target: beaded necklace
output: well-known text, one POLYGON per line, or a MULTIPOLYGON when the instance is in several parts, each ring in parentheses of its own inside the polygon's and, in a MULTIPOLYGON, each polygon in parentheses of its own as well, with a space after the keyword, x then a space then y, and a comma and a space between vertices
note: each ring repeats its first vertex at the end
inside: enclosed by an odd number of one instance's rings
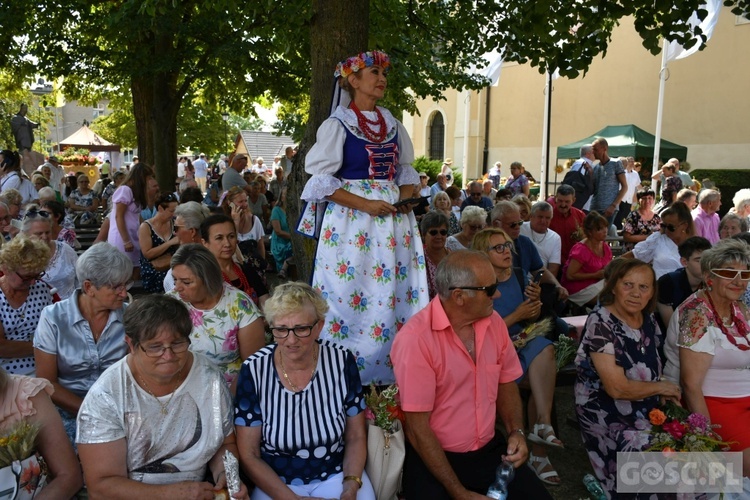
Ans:
POLYGON ((375 112, 377 116, 377 120, 370 120, 361 112, 354 102, 351 102, 350 107, 355 114, 356 115, 359 128, 367 139, 371 142, 376 143, 381 143, 385 138, 387 134, 385 119, 379 109, 375 106, 375 112), (370 125, 379 125, 379 130, 377 133, 370 125))
MULTIPOLYGON (((708 292, 704 291, 704 293, 715 319, 715 322, 719 328, 733 346, 737 347, 740 351, 746 351, 750 350, 750 346, 738 344, 734 336, 730 334, 725 325, 723 320, 714 305, 710 295, 708 292)), ((738 333, 748 342, 750 342, 748 338, 748 326, 744 316, 740 313, 739 308, 734 304, 730 304, 730 312, 732 323, 736 325, 738 333)))
MULTIPOLYGON (((254 290, 250 286, 248 281, 241 269, 236 263, 233 263, 233 269, 235 273, 240 281, 241 288, 248 296, 252 296, 254 290)), ((232 282, 227 274, 222 271, 222 275, 223 279, 226 283, 231 285, 232 282)))

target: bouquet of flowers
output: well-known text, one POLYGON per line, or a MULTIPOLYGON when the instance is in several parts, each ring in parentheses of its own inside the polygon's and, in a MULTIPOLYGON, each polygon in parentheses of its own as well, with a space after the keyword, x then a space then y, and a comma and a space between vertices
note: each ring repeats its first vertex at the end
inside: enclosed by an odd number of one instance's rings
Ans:
POLYGON ((719 426, 710 424, 708 418, 698 413, 693 413, 671 401, 667 401, 661 408, 654 408, 649 413, 649 421, 652 425, 650 433, 653 437, 651 445, 646 451, 684 452, 695 452, 726 451, 729 447, 730 443, 724 441, 713 429, 719 426))
POLYGON ((367 408, 365 412, 366 419, 372 421, 376 426, 389 432, 394 432, 394 424, 396 420, 404 421, 404 416, 398 401, 398 387, 395 385, 391 385, 379 393, 375 386, 371 384, 369 393, 365 397, 367 408))
POLYGON ((552 318, 545 318, 541 320, 527 325, 523 330, 513 341, 514 349, 522 349, 529 341, 538 336, 544 336, 552 329, 552 318))
POLYGON ((576 340, 567 336, 560 336, 558 341, 553 344, 555 349, 555 358, 557 371, 566 366, 574 360, 577 352, 578 345, 576 340))
POLYGON ((0 469, 10 465, 15 461, 22 461, 34 454, 35 450, 36 439, 39 429, 39 425, 35 424, 31 424, 24 420, 21 420, 0 437, 0 469))

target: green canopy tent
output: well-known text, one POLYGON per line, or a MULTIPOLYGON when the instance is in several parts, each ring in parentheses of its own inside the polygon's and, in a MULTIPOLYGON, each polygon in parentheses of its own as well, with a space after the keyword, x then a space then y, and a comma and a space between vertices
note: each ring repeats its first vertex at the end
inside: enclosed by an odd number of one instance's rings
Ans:
MULTIPOLYGON (((601 137, 606 139, 608 143, 608 153, 609 157, 629 156, 649 159, 653 158, 655 142, 655 136, 634 125, 608 126, 590 136, 580 140, 557 148, 557 158, 580 158, 580 147, 586 144, 590 144, 597 138, 601 137)), ((672 142, 661 139, 659 157, 665 161, 670 158, 676 158, 684 162, 687 156, 687 148, 672 142)))

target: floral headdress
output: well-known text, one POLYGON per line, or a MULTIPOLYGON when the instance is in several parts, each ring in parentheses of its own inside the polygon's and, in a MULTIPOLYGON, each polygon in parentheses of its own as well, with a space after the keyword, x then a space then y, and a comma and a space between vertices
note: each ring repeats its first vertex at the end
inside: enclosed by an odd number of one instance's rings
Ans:
POLYGON ((338 63, 334 74, 334 78, 347 77, 351 74, 357 72, 361 69, 375 65, 381 66, 387 73, 390 67, 390 60, 388 55, 384 52, 375 50, 361 53, 338 63))

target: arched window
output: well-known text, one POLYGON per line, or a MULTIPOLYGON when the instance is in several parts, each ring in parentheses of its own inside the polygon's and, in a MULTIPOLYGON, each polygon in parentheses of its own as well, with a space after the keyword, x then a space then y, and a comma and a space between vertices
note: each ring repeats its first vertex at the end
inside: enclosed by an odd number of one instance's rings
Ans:
POLYGON ((444 148, 445 127, 443 117, 440 112, 435 112, 430 123, 429 134, 429 158, 432 160, 443 160, 445 155, 444 148))

